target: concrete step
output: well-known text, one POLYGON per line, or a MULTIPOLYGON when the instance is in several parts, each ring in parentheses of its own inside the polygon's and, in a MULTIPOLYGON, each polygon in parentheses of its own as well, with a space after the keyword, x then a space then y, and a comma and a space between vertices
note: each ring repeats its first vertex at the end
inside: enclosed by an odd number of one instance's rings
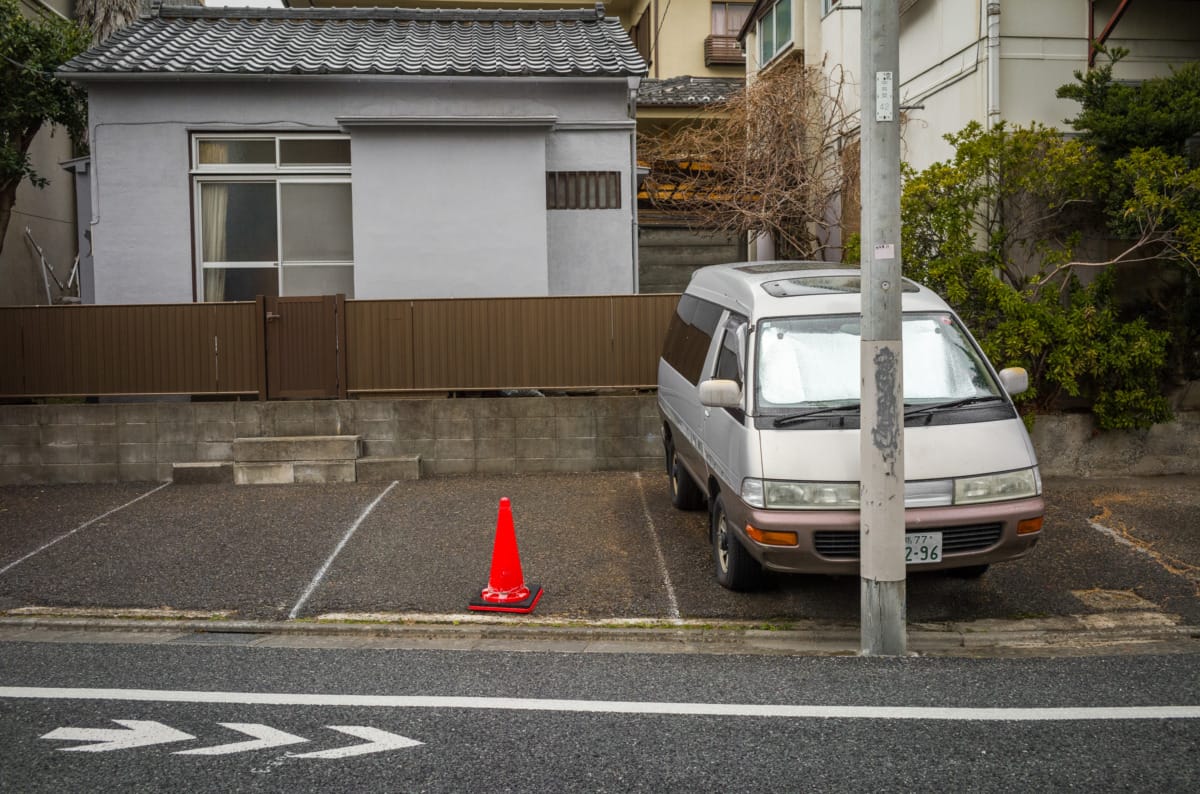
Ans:
POLYGON ((420 455, 407 456, 359 458, 356 462, 356 474, 358 482, 374 482, 404 480, 415 480, 420 478, 420 455))
POLYGON ((361 455, 361 444, 359 436, 292 436, 288 437, 264 437, 236 438, 233 443, 233 457, 235 463, 268 463, 296 461, 353 461, 361 455))
POLYGON ((232 464, 233 480, 237 485, 352 482, 356 482, 356 466, 354 460, 331 461, 327 460, 312 461, 238 462, 232 464))
POLYGON ((291 436, 287 437, 248 437, 233 440, 233 462, 175 464, 173 468, 174 481, 194 483, 207 482, 232 482, 238 484, 279 484, 302 483, 371 482, 420 479, 420 456, 371 457, 361 458, 362 444, 359 436, 291 436))
POLYGON ((232 463, 223 461, 203 462, 173 463, 172 468, 172 482, 176 484, 218 484, 231 483, 235 482, 234 467, 232 463))

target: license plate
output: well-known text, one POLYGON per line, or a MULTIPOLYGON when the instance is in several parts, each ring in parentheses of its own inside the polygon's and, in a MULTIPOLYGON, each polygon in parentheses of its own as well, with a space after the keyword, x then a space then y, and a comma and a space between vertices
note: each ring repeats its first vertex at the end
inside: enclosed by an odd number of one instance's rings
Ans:
POLYGON ((905 560, 907 564, 923 564, 940 562, 942 558, 942 532, 927 532, 925 533, 906 533, 905 538, 905 560))

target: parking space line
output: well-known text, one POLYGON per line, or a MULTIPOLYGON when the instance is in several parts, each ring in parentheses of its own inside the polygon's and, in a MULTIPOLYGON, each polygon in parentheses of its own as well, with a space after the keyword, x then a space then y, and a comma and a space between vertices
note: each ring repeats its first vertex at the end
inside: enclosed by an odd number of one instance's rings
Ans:
POLYGON ((394 481, 369 504, 343 536, 329 557, 310 583, 308 587, 289 613, 288 619, 296 619, 304 605, 323 580, 329 569, 334 561, 365 519, 388 493, 397 485, 399 481, 394 481))
POLYGON ((669 574, 659 540, 657 530, 649 511, 642 481, 641 472, 636 472, 635 476, 638 486, 638 490, 644 515, 648 524, 660 573, 663 579, 669 604, 668 617, 673 621, 681 621, 681 615, 674 589, 669 574))
POLYGON ((165 482, 147 492, 140 495, 126 503, 88 521, 46 543, 37 549, 4 567, 0 569, 0 576, 18 565, 65 539, 101 520, 159 491, 171 484, 170 482, 165 482))

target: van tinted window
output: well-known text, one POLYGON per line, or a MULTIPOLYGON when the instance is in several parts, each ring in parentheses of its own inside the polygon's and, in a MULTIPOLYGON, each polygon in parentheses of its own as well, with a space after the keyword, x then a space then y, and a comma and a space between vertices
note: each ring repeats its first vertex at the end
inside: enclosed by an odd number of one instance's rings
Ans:
POLYGON ((704 361, 722 312, 721 306, 684 294, 681 298, 667 334, 663 354, 664 360, 692 383, 696 384, 700 380, 704 361))
MULTIPOLYGON (((744 330, 748 320, 743 316, 731 313, 720 333, 722 339, 715 365, 714 378, 736 381, 740 388, 744 386, 744 351, 738 337, 739 328, 744 330)), ((740 423, 744 423, 745 415, 741 408, 726 407, 723 410, 740 423)))
POLYGON ((722 342, 717 359, 715 377, 721 379, 726 379, 736 381, 739 386, 743 386, 742 358, 745 350, 739 350, 739 345, 737 333, 739 328, 747 324, 747 317, 731 313, 724 327, 722 342))

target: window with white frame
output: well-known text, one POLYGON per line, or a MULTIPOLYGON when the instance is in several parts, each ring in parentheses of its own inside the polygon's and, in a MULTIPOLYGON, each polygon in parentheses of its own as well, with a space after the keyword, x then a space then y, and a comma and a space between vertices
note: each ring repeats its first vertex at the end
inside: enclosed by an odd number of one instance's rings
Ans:
POLYGON ((757 22, 757 39, 759 47, 760 64, 766 64, 792 44, 792 0, 778 0, 757 22))
POLYGON ((823 6, 822 10, 823 14, 827 14, 837 8, 840 4, 840 0, 823 0, 822 6, 823 6))
POLYGON ((342 293, 353 298, 353 245, 349 137, 339 135, 196 134, 192 137, 196 244, 200 264, 203 301, 253 300, 256 295, 305 295, 342 293))

